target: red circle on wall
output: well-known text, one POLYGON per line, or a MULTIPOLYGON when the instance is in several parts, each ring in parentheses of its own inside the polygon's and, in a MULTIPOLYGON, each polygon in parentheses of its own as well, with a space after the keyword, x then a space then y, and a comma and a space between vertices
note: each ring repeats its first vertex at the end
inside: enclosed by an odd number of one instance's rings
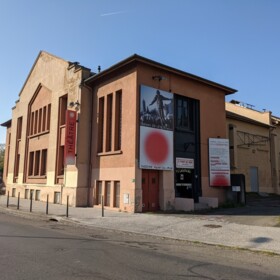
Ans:
POLYGON ((168 141, 165 135, 160 132, 154 131, 148 134, 145 140, 145 145, 144 143, 145 151, 146 155, 151 162, 157 164, 163 163, 167 159, 169 151, 168 142, 168 141))

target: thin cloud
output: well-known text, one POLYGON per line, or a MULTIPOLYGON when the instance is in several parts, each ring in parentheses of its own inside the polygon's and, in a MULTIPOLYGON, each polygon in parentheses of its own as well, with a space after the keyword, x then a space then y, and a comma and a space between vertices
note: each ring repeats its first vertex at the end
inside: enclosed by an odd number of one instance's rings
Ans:
POLYGON ((106 16, 110 16, 124 13, 127 13, 127 11, 117 11, 115 12, 106 13, 99 15, 102 17, 106 16))

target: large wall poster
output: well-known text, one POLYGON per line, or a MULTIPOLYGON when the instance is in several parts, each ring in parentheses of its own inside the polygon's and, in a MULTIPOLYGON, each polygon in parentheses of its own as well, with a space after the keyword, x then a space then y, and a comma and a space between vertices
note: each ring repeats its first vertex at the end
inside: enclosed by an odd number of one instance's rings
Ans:
POLYGON ((209 162, 210 182, 210 186, 230 186, 230 168, 229 147, 229 140, 227 139, 215 138, 209 138, 209 162))
POLYGON ((141 84, 140 93, 140 137, 139 141, 140 151, 140 156, 139 167, 146 169, 173 170, 173 129, 174 125, 173 102, 173 94, 168 92, 142 85, 141 84))

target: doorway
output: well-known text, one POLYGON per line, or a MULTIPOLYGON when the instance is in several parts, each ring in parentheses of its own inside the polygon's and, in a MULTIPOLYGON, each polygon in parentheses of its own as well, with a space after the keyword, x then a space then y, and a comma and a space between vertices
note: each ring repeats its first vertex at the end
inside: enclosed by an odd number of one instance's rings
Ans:
POLYGON ((155 170, 144 170, 143 168, 142 173, 142 212, 146 212, 149 211, 154 212, 159 210, 159 171, 155 170))
POLYGON ((251 192, 255 192, 257 193, 259 192, 259 188, 258 171, 258 167, 250 167, 250 178, 251 192))
POLYGON ((176 168, 175 173, 175 193, 176 197, 189 198, 194 198, 193 188, 194 186, 194 170, 192 169, 180 168, 176 168))

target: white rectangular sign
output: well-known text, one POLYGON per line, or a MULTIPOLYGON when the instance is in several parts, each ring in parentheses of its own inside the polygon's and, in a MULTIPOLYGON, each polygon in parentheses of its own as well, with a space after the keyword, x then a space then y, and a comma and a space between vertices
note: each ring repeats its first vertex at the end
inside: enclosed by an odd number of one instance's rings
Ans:
POLYGON ((188 158, 176 158, 176 168, 183 168, 194 169, 194 159, 188 158))
POLYGON ((230 168, 229 147, 229 140, 227 139, 215 138, 209 138, 209 162, 210 182, 210 186, 230 186, 230 168))

